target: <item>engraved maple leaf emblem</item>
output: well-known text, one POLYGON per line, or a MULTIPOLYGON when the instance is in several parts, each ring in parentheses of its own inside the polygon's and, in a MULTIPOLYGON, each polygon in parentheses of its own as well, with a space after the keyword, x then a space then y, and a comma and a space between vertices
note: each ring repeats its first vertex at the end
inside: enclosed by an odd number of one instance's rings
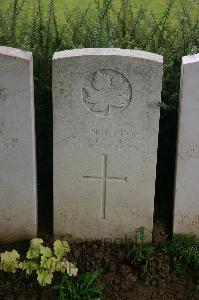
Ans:
POLYGON ((119 112, 125 109, 129 105, 131 98, 131 89, 130 84, 126 78, 123 75, 116 71, 110 70, 104 70, 98 71, 94 74, 91 84, 83 87, 83 97, 85 103, 92 112, 104 115, 110 115, 114 114, 119 111, 119 112))

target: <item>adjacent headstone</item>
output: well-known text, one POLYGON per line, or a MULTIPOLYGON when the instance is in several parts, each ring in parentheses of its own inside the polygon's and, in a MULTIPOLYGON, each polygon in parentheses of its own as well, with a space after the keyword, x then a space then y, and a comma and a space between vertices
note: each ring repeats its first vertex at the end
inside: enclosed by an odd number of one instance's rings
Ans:
POLYGON ((174 222, 174 233, 194 234, 199 235, 199 185, 198 181, 199 177, 199 54, 196 55, 183 57, 182 63, 181 86, 180 103, 179 126, 176 167, 177 165, 176 174, 175 205, 174 222))
POLYGON ((35 146, 34 113, 33 86, 33 72, 32 55, 30 52, 26 52, 16 49, 4 47, 0 47, 0 241, 13 241, 32 238, 36 236, 37 232, 36 177, 35 146))
POLYGON ((153 220, 154 198, 159 121, 159 104, 161 97, 162 73, 162 57, 155 54, 138 51, 115 49, 81 49, 55 53, 53 63, 53 91, 54 113, 54 232, 56 237, 70 236, 74 239, 79 238, 120 239, 133 238, 137 229, 143 226, 145 227, 146 239, 151 239, 153 220))

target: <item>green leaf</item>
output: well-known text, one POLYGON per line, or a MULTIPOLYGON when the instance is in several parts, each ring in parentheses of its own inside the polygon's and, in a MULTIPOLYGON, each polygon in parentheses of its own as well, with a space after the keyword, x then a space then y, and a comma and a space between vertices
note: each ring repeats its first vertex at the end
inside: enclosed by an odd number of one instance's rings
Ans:
POLYGON ((23 261, 25 262, 21 262, 19 265, 19 268, 23 270, 26 270, 26 274, 30 275, 31 273, 32 275, 33 271, 36 271, 39 267, 37 263, 33 261, 23 261))
POLYGON ((43 243, 43 239, 35 238, 36 239, 32 239, 30 242, 30 246, 32 249, 36 249, 40 248, 40 247, 43 243))
POLYGON ((52 255, 52 251, 49 247, 45 247, 42 245, 40 245, 40 254, 44 256, 45 257, 51 257, 52 255))
POLYGON ((77 276, 78 270, 79 269, 75 267, 75 265, 68 261, 66 261, 66 269, 69 276, 77 276))
POLYGON ((17 270, 19 266, 19 261, 20 257, 19 253, 15 250, 14 250, 10 252, 6 251, 4 253, 0 254, 1 261, 0 265, 0 269, 6 272, 11 273, 16 273, 17 270))
POLYGON ((96 279, 102 275, 103 271, 102 269, 98 269, 93 273, 89 273, 89 272, 82 274, 79 278, 83 285, 82 286, 82 287, 86 287, 87 288, 91 286, 94 282, 95 280, 96 282, 96 279))
POLYGON ((37 279, 39 283, 41 286, 45 286, 52 283, 53 275, 54 274, 50 271, 48 270, 38 269, 40 270, 36 270, 38 271, 36 272, 38 276, 37 275, 37 279))
POLYGON ((145 235, 145 231, 144 227, 141 227, 139 228, 137 234, 138 232, 138 242, 143 243, 144 241, 145 235))
POLYGON ((48 258, 44 256, 41 256, 41 261, 40 265, 41 267, 50 271, 53 273, 56 271, 57 271, 57 266, 59 262, 59 260, 57 258, 53 257, 48 258))
POLYGON ((27 259, 32 259, 36 258, 40 256, 41 246, 43 247, 42 244, 43 244, 43 240, 41 239, 35 238, 30 241, 30 247, 26 255, 27 259))
POLYGON ((66 273, 70 276, 77 276, 78 270, 78 268, 73 264, 65 259, 62 259, 64 260, 58 262, 57 265, 57 271, 61 272, 62 273, 68 272, 66 273))
POLYGON ((54 287, 59 290, 59 300, 73 299, 80 300, 86 300, 97 299, 101 297, 104 286, 100 285, 96 285, 96 287, 94 284, 96 280, 102 273, 102 269, 99 269, 95 271, 97 272, 91 273, 85 273, 81 275, 76 278, 72 278, 67 274, 65 273, 63 277, 62 281, 59 286, 54 287))
POLYGON ((56 240, 53 245, 55 255, 60 259, 64 257, 66 254, 70 252, 70 248, 68 243, 69 242, 65 241, 56 240))

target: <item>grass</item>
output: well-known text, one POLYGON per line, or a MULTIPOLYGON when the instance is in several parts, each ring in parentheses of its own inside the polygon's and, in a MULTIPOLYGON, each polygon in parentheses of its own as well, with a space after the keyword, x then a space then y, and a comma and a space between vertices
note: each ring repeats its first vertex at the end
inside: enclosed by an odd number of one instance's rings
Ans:
MULTIPOLYGON (((64 16, 64 11, 65 11, 67 7, 71 9, 72 8, 79 8, 84 9, 88 7, 90 5, 95 5, 96 0, 55 0, 55 3, 56 13, 58 17, 63 18, 64 16)), ((156 14, 160 14, 164 9, 165 8, 168 1, 169 0, 150 0, 152 1, 144 0, 129 0, 129 3, 133 4, 137 7, 140 7, 140 5, 143 5, 143 8, 148 8, 156 14)), ((4 8, 9 6, 10 2, 12 2, 12 0, 0 0, 0 8, 4 8)), ((26 8, 30 10, 31 12, 31 7, 33 6, 34 0, 25 0, 27 4, 26 3, 26 8)), ((42 0, 42 4, 45 10, 47 11, 49 1, 47 0, 42 0)), ((114 5, 116 8, 120 6, 121 2, 121 0, 114 0, 114 5)), ((196 1, 191 0, 188 0, 184 1, 188 4, 192 5, 191 4, 196 1)), ((176 0, 176 5, 180 4, 180 0, 176 0)))
POLYGON ((59 300, 88 300, 101 299, 102 293, 104 286, 102 285, 98 285, 96 284, 96 280, 102 275, 103 271, 102 269, 97 269, 96 271, 92 273, 88 272, 84 273, 79 276, 71 278, 68 274, 64 274, 61 283, 55 287, 59 292, 59 300))
POLYGON ((159 247, 155 247, 150 244, 146 244, 144 241, 144 232, 139 230, 138 235, 138 244, 129 244, 128 257, 131 263, 138 268, 139 273, 143 279, 147 279, 153 276, 153 273, 156 267, 156 259, 158 255, 160 259, 169 258, 171 270, 175 272, 176 276, 179 277, 186 276, 187 269, 192 268, 195 279, 195 288, 198 293, 199 291, 199 241, 196 237, 187 235, 175 235, 172 240, 167 241, 164 243, 159 245, 159 247))

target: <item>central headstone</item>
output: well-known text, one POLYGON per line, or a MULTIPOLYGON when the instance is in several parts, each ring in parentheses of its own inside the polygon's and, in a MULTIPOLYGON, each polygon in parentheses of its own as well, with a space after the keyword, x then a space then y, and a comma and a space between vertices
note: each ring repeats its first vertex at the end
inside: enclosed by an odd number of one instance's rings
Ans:
POLYGON ((55 53, 53 63, 54 135, 54 232, 57 237, 70 235, 74 238, 117 238, 134 237, 137 229, 144 225, 147 239, 151 238, 153 219, 154 198, 159 122, 159 104, 161 97, 162 75, 162 57, 155 54, 138 51, 115 49, 81 49, 55 53))

